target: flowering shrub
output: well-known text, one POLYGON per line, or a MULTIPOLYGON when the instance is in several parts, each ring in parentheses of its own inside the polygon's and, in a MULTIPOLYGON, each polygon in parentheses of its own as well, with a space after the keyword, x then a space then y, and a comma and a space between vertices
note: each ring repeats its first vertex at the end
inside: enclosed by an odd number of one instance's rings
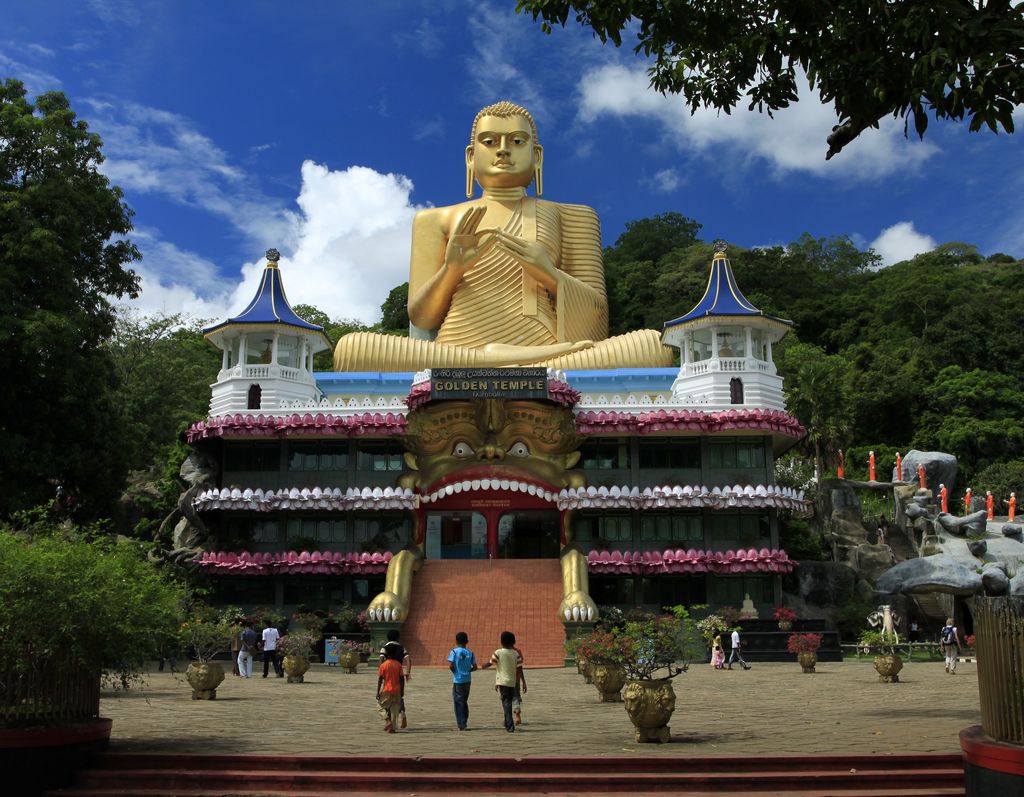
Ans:
POLYGON ((650 680, 664 670, 664 677, 670 678, 687 671, 690 659, 700 648, 700 638, 693 620, 683 606, 670 607, 671 614, 656 616, 652 615, 635 616, 611 632, 622 646, 616 663, 621 664, 629 680, 650 680))
POLYGON ((728 630, 728 626, 723 618, 717 614, 711 614, 701 620, 696 622, 695 626, 706 646, 710 646, 713 642, 714 638, 728 630))
POLYGON ((794 633, 789 636, 788 641, 788 651, 792 653, 813 653, 821 646, 823 638, 822 634, 812 633, 794 633))
POLYGON ((898 643, 898 638, 894 633, 883 631, 878 631, 864 630, 859 637, 859 644, 865 653, 869 652, 873 649, 884 655, 892 655, 896 652, 895 648, 898 643))
POLYGON ((975 639, 976 639, 975 635, 966 635, 964 638, 964 643, 967 648, 974 648, 975 639))
POLYGON ((604 630, 595 630, 580 639, 576 646, 576 653, 590 662, 597 663, 619 663, 628 652, 628 642, 623 637, 604 630))
POLYGON ((308 630, 291 631, 279 639, 277 649, 281 656, 296 656, 309 657, 319 641, 320 633, 315 634, 308 630))
POLYGON ((182 643, 192 649, 198 662, 209 662, 220 652, 229 649, 233 628, 223 614, 207 606, 196 605, 182 622, 179 629, 179 636, 182 643))
POLYGON ((359 642, 352 640, 341 640, 338 644, 339 653, 346 653, 369 654, 371 650, 370 643, 359 642))
POLYGON ((796 612, 785 607, 777 607, 774 612, 774 620, 781 622, 792 622, 796 620, 797 616, 796 612))
POLYGON ((724 606, 716 610, 716 613, 721 617, 727 628, 730 628, 736 625, 739 619, 739 609, 733 606, 724 606))
POLYGON ((303 612, 293 614, 291 620, 290 627, 307 631, 319 637, 327 620, 315 613, 311 612, 303 612))

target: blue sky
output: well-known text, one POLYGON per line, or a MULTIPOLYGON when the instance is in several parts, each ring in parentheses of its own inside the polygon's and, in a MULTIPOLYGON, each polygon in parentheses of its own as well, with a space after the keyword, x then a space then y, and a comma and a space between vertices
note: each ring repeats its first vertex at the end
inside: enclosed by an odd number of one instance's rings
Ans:
POLYGON ((350 3, 315 2, 163 1, 6 2, 0 32, 0 76, 23 79, 31 94, 59 88, 105 141, 105 172, 123 188, 134 216, 144 292, 132 305, 143 312, 183 312, 214 321, 240 309, 252 294, 266 248, 279 247, 290 300, 316 305, 333 317, 375 322, 387 291, 407 278, 410 219, 418 207, 455 203, 464 197, 463 151, 477 109, 502 98, 526 105, 534 113, 545 152, 545 198, 594 206, 601 215, 605 244, 613 243, 628 221, 672 210, 701 222, 704 239, 722 238, 744 247, 788 243, 806 231, 817 237, 847 234, 891 263, 950 240, 972 242, 983 252, 1024 256, 1023 180, 1020 137, 967 132, 966 125, 933 122, 924 142, 904 138, 902 123, 889 120, 826 163, 823 152, 835 115, 810 95, 773 119, 739 109, 730 116, 703 111, 692 117, 678 98, 665 98, 646 88, 645 63, 628 48, 606 47, 578 26, 545 35, 529 17, 514 15, 514 0, 350 3))

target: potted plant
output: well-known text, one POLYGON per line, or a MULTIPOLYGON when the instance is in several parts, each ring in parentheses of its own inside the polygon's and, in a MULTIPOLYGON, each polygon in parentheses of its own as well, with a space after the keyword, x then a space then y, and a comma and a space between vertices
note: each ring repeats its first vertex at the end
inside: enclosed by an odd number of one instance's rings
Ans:
POLYGON ((626 679, 626 673, 620 662, 625 652, 623 648, 625 641, 622 637, 603 629, 597 629, 580 639, 577 648, 577 654, 583 656, 589 667, 590 681, 597 689, 601 702, 621 702, 621 691, 626 679))
POLYGON ((192 700, 202 699, 211 700, 216 699, 216 689, 224 679, 224 671, 221 664, 213 660, 217 654, 229 648, 233 631, 231 622, 221 613, 210 607, 195 603, 180 625, 180 636, 182 643, 191 649, 194 660, 189 664, 185 674, 186 679, 192 688, 192 700))
POLYGON ((360 663, 360 653, 366 643, 362 643, 351 640, 342 640, 339 644, 338 648, 339 652, 339 666, 347 673, 356 673, 358 664, 360 663))
POLYGON ((695 626, 703 641, 704 647, 711 651, 712 663, 715 663, 713 659, 715 639, 729 630, 729 625, 723 616, 716 614, 710 614, 696 622, 695 626))
POLYGON ((815 633, 794 633, 788 637, 788 651, 797 654, 797 659, 801 666, 804 673, 815 673, 817 658, 816 652, 822 643, 823 635, 815 633))
POLYGON ((898 638, 895 633, 883 630, 877 631, 867 630, 862 632, 859 638, 859 646, 867 652, 874 650, 877 654, 874 659, 874 666, 879 675, 879 682, 895 683, 899 682, 898 674, 903 666, 902 660, 896 650, 898 638))
POLYGON ((622 692, 625 708, 635 728, 637 742, 669 742, 671 735, 668 724, 675 707, 675 696, 671 679, 687 670, 691 657, 700 647, 700 636, 687 610, 682 605, 670 608, 671 614, 656 616, 634 616, 612 632, 618 641, 613 657, 625 670, 626 682, 622 692))
POLYGON ((293 630, 278 640, 278 653, 283 657, 282 666, 287 676, 287 683, 302 683, 304 679, 304 673, 309 669, 309 658, 320 638, 320 634, 307 630, 293 630))
POLYGON ((793 623, 797 618, 796 612, 785 607, 777 607, 774 612, 774 618, 778 624, 778 628, 783 631, 787 631, 791 630, 793 623))

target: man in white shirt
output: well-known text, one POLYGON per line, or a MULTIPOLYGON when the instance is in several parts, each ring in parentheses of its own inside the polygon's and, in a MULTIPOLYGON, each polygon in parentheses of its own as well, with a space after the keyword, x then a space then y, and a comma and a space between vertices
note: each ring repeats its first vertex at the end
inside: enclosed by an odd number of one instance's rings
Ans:
POLYGON ((277 654, 277 645, 280 635, 269 618, 266 622, 266 626, 262 632, 264 668, 263 673, 264 678, 268 677, 269 667, 272 662, 277 677, 284 677, 283 668, 277 654))
POLYGON ((733 628, 731 635, 731 652, 728 664, 728 669, 731 670, 733 661, 738 660, 745 670, 750 670, 750 665, 742 658, 740 637, 738 628, 733 628))

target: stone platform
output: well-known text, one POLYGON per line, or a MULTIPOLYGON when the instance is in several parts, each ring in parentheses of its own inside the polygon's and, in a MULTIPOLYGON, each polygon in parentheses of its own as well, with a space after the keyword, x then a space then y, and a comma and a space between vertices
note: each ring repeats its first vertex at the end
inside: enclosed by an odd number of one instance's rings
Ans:
MULTIPOLYGON (((228 675, 215 701, 193 701, 182 674, 151 673, 144 688, 102 694, 101 714, 114 720, 110 752, 233 754, 451 756, 619 756, 624 755, 667 756, 885 755, 903 753, 960 753, 959 732, 981 721, 975 665, 963 663, 955 676, 945 674, 942 662, 905 664, 898 684, 880 684, 870 661, 821 663, 816 674, 803 674, 794 662, 755 664, 751 670, 716 671, 702 663, 674 680, 678 704, 671 723, 672 744, 635 744, 633 730, 622 705, 598 703, 596 690, 571 669, 528 669, 523 711, 524 724, 515 735, 504 732, 492 670, 475 673, 470 702, 470 731, 455 733, 449 673, 441 668, 416 668, 407 691, 409 729, 386 736, 375 710, 376 667, 362 663, 354 676, 327 665, 313 665, 301 685, 273 677, 247 680, 228 675)), ((473 644, 480 660, 491 650, 473 644)))

